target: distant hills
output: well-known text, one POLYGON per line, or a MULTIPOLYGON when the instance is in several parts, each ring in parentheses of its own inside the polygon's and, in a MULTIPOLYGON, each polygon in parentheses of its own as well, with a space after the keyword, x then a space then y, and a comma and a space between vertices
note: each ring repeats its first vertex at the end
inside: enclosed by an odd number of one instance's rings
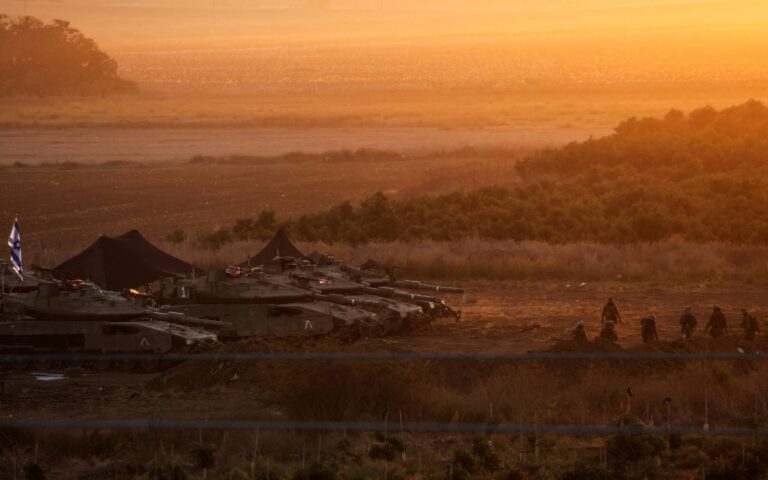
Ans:
POLYGON ((137 91, 136 84, 118 77, 117 62, 98 48, 96 43, 63 20, 55 20, 47 24, 30 16, 16 17, 0 14, 0 96, 99 95, 137 91))

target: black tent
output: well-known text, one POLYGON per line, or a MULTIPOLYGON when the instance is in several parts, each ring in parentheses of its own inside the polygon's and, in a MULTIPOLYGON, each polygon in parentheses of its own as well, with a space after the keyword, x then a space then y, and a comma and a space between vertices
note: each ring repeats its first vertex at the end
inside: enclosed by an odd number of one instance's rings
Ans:
POLYGON ((251 258, 249 262, 251 266, 255 266, 262 265, 271 261, 278 257, 292 257, 296 259, 307 259, 290 240, 284 230, 280 229, 263 249, 251 258))
MULTIPOLYGON (((138 231, 134 229, 118 237, 117 240, 124 242, 125 246, 129 249, 136 255, 153 266, 165 272, 190 276, 194 266, 163 251, 144 238, 138 231)), ((199 274, 201 269, 197 269, 199 274)))
POLYGON ((72 279, 76 278, 87 279, 108 290, 119 290, 141 286, 158 279, 177 274, 190 275, 192 266, 163 252, 147 241, 136 231, 131 231, 117 238, 102 236, 93 244, 83 251, 53 269, 55 276, 61 279, 72 279))

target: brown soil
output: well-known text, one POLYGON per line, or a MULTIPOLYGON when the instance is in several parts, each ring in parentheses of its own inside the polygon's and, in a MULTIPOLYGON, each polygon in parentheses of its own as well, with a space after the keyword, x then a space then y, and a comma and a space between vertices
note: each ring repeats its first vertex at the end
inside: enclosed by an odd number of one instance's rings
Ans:
MULTIPOLYGON (((609 294, 614 296, 625 319, 617 328, 620 340, 616 347, 590 343, 587 351, 609 351, 616 350, 674 352, 748 350, 768 347, 763 337, 752 345, 734 337, 714 341, 700 335, 691 342, 679 341, 677 316, 683 305, 692 305, 701 325, 705 324, 709 306, 716 302, 724 308, 733 328, 737 328, 737 308, 746 305, 759 319, 768 308, 760 289, 722 286, 661 288, 644 285, 624 286, 619 289, 609 285, 590 285, 570 287, 564 285, 511 283, 499 284, 475 283, 466 286, 468 293, 448 300, 453 304, 464 302, 462 321, 442 320, 408 335, 375 339, 365 339, 352 345, 344 345, 327 340, 296 342, 255 339, 223 346, 222 351, 380 351, 407 352, 521 352, 535 350, 563 351, 584 349, 567 341, 568 333, 578 319, 585 320, 591 337, 598 331, 600 305, 609 294), (647 311, 656 312, 661 342, 649 345, 639 344, 639 317, 647 311)), ((38 381, 28 373, 4 373, 5 393, 2 399, 2 414, 32 418, 76 417, 97 418, 248 418, 281 416, 281 406, 272 386, 278 384, 288 375, 305 370, 300 362, 187 362, 160 374, 88 373, 51 382, 38 381)))

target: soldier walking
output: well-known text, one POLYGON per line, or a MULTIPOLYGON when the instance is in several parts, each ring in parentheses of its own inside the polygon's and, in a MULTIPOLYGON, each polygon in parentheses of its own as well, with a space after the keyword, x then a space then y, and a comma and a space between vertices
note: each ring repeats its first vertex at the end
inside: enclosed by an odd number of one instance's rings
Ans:
POLYGON ((578 321, 576 326, 572 332, 572 340, 578 343, 588 342, 588 338, 586 334, 584 326, 584 321, 578 321))
POLYGON ((599 338, 606 341, 615 342, 618 340, 617 334, 615 333, 614 326, 614 322, 611 320, 606 320, 600 333, 599 338))
POLYGON ((742 308, 741 310, 742 316, 741 326, 744 332, 744 339, 752 342, 755 338, 757 333, 761 331, 758 322, 756 318, 748 313, 746 309, 742 308))
POLYGON ((692 314, 692 310, 690 306, 686 306, 684 310, 683 314, 680 319, 681 331, 684 337, 689 340, 691 339, 697 323, 696 317, 692 314))
POLYGON ((656 318, 654 314, 649 314, 641 319, 641 335, 644 343, 649 343, 653 341, 658 341, 658 337, 656 325, 656 318))
POLYGON ((620 323, 621 319, 619 311, 612 297, 610 297, 607 302, 604 306, 602 312, 601 320, 601 324, 605 324, 608 320, 614 323, 620 323))
POLYGON ((715 305, 705 328, 712 338, 717 338, 727 334, 727 319, 719 306, 715 305))

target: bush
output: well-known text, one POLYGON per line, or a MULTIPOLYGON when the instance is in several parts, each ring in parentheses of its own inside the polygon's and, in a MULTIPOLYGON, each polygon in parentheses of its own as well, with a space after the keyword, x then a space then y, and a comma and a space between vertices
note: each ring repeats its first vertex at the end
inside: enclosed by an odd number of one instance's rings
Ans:
POLYGON ((209 250, 218 250, 224 245, 232 242, 232 237, 228 229, 221 228, 213 232, 206 234, 198 234, 197 241, 198 244, 201 248, 209 250))
POLYGON ((376 443, 371 446, 369 450, 369 456, 371 459, 378 460, 394 461, 399 456, 406 451, 406 445, 400 438, 391 436, 384 439, 383 435, 377 435, 377 440, 381 443, 376 443))
POLYGON ((494 472, 498 470, 501 464, 500 459, 494 448, 493 442, 489 439, 481 438, 474 438, 472 452, 475 457, 476 457, 481 468, 489 472, 494 472))
POLYGON ((167 465, 156 465, 152 467, 148 473, 147 478, 154 480, 186 480, 187 476, 181 466, 177 465, 167 465))
MULTIPOLYGON (((666 446, 665 441, 657 436, 645 433, 619 433, 609 437, 607 443, 607 454, 612 463, 619 467, 623 467, 630 463, 636 463, 646 460, 662 453, 666 446)), ((641 423, 638 418, 633 415, 624 415, 614 423, 626 426, 640 426, 641 423)))
POLYGON ((339 477, 336 469, 324 464, 315 462, 308 467, 297 470, 293 476, 293 480, 335 480, 339 477))
POLYGON ((186 233, 182 230, 177 229, 170 233, 165 236, 165 241, 169 243, 176 244, 180 244, 186 242, 186 233))
POLYGON ((451 462, 450 480, 463 480, 469 478, 478 471, 477 459, 469 452, 458 449, 454 451, 451 462))
POLYGON ((24 464, 23 467, 24 478, 27 480, 46 480, 46 476, 44 471, 41 466, 37 463, 31 461, 24 464))
POLYGON ((202 469, 207 469, 212 468, 215 464, 215 449, 201 445, 194 445, 191 450, 192 461, 195 468, 202 469))
POLYGON ((578 461, 574 466, 558 477, 559 480, 613 480, 619 478, 603 467, 578 461))

